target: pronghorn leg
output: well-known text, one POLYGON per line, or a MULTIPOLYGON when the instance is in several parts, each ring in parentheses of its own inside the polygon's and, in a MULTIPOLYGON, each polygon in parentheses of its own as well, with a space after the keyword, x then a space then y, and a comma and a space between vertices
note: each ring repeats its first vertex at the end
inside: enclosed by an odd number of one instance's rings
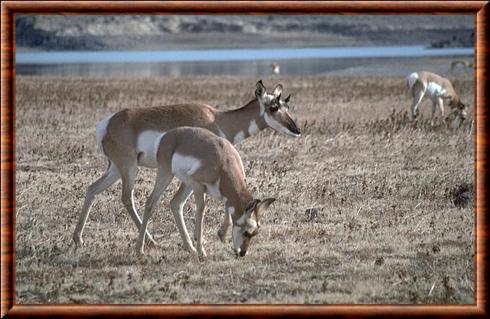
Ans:
POLYGON ((434 119, 437 106, 437 102, 435 101, 433 101, 432 107, 431 122, 431 126, 434 126, 434 119))
POLYGON ((73 239, 77 247, 83 245, 82 234, 92 205, 96 195, 100 193, 115 183, 120 177, 116 167, 113 163, 109 162, 109 166, 106 172, 96 181, 88 187, 82 210, 76 227, 74 232, 73 239))
POLYGON ((194 189, 194 196, 196 204, 196 231, 198 235, 197 242, 197 247, 198 255, 202 257, 206 257, 206 253, 203 247, 203 229, 204 209, 205 203, 204 198, 204 194, 203 190, 199 189, 194 189))
POLYGON ((440 107, 439 108, 441 113, 441 120, 445 125, 446 123, 444 115, 444 104, 443 99, 439 97, 436 102, 436 105, 440 107))
POLYGON ((185 249, 192 253, 196 253, 196 250, 193 245, 183 219, 183 208, 185 203, 188 198, 192 193, 192 188, 188 187, 183 182, 174 196, 170 203, 171 207, 177 227, 183 242, 185 249))
POLYGON ((418 108, 424 96, 425 92, 425 88, 421 83, 417 82, 413 85, 412 89, 412 93, 413 99, 411 107, 412 115, 412 120, 416 119, 418 115, 418 108))
POLYGON ((144 253, 144 245, 145 233, 148 237, 147 225, 150 218, 153 213, 154 206, 158 205, 158 201, 165 190, 172 180, 173 176, 169 170, 161 170, 159 169, 156 180, 154 188, 150 196, 146 201, 142 224, 139 231, 139 235, 137 245, 137 251, 142 254, 144 253))
POLYGON ((221 242, 225 242, 226 236, 229 228, 232 222, 231 218, 231 214, 228 212, 228 208, 225 213, 225 214, 222 226, 221 227, 218 232, 218 237, 220 238, 221 242))
MULTIPOLYGON (((133 221, 136 225, 139 230, 141 228, 142 222, 137 212, 134 201, 134 181, 136 176, 137 166, 136 162, 125 169, 120 169, 120 171, 122 182, 122 201, 126 209, 129 213, 133 221)), ((146 230, 146 235, 150 245, 156 246, 156 243, 151 235, 146 230)))

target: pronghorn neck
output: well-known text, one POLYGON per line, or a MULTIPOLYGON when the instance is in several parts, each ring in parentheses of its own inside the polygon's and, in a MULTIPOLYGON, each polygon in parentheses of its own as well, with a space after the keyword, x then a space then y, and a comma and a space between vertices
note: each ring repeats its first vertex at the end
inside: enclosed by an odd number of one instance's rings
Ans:
POLYGON ((241 108, 229 111, 221 112, 216 116, 216 122, 220 130, 219 135, 228 139, 231 143, 236 144, 247 138, 256 134, 260 131, 268 127, 263 117, 260 113, 260 107, 259 102, 256 98, 241 108))
POLYGON ((253 196, 246 190, 243 190, 241 193, 237 194, 237 198, 228 201, 227 205, 228 209, 233 221, 233 223, 235 223, 245 214, 245 210, 249 203, 253 200, 253 196))

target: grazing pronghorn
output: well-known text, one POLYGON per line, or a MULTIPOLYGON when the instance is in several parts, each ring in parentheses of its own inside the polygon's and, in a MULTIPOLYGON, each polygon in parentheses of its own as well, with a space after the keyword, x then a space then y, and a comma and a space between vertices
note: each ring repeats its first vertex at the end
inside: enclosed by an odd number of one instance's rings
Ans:
MULTIPOLYGON (((265 128, 270 127, 280 132, 297 137, 301 135, 297 126, 290 116, 288 103, 291 96, 281 100, 282 85, 278 84, 272 93, 268 93, 262 81, 256 83, 255 98, 241 108, 229 111, 221 111, 205 104, 185 104, 136 109, 125 109, 110 116, 96 125, 96 139, 98 147, 109 161, 108 169, 99 179, 89 186, 73 237, 75 244, 80 247, 83 243, 82 234, 95 196, 103 191, 120 179, 122 180, 122 202, 139 230, 141 224, 141 220, 138 215, 134 204, 133 193, 134 182, 138 166, 153 168, 157 167, 155 148, 156 141, 166 132, 176 127, 185 126, 203 127, 235 144, 265 128)), ((177 224, 183 224, 183 205, 192 192, 192 189, 182 184, 170 205, 178 205, 177 224)), ((150 234, 147 233, 148 240, 155 244, 150 234)), ((226 233, 219 232, 222 241, 226 233)))
POLYGON ((280 67, 278 63, 271 63, 270 65, 271 69, 271 73, 275 75, 281 74, 280 73, 280 67))
POLYGON ((467 106, 462 103, 459 97, 456 93, 450 81, 443 77, 433 73, 425 71, 417 71, 407 76, 406 83, 412 95, 413 99, 411 106, 411 110, 412 118, 415 119, 418 115, 418 108, 425 95, 431 100, 433 105, 432 110, 431 125, 434 125, 434 117, 437 105, 441 112, 441 118, 444 122, 444 101, 448 101, 448 105, 456 115, 454 125, 459 126, 461 122, 467 117, 467 106))
MULTIPOLYGON (((242 256, 246 254, 251 238, 259 232, 261 214, 275 199, 269 198, 262 201, 254 198, 248 190, 245 181, 245 175, 241 159, 237 151, 229 141, 212 133, 208 130, 196 127, 180 127, 167 132, 155 141, 155 148, 157 168, 157 175, 154 188, 146 204, 136 250, 143 254, 145 232, 154 207, 174 176, 193 191, 196 204, 197 253, 201 256, 207 256, 203 247, 202 235, 204 212, 204 193, 225 203, 225 222, 221 229, 226 233, 230 225, 230 218, 233 225, 232 232, 233 249, 237 255, 242 256)), ((196 252, 189 237, 186 233, 183 225, 180 220, 176 219, 177 225, 185 247, 190 252, 196 252)), ((185 199, 181 198, 172 207, 174 215, 178 214, 178 207, 183 204, 185 199)))
POLYGON ((472 62, 468 60, 456 60, 451 62, 451 66, 450 69, 451 73, 454 73, 459 66, 461 65, 465 72, 468 73, 468 70, 473 68, 473 62, 472 62))

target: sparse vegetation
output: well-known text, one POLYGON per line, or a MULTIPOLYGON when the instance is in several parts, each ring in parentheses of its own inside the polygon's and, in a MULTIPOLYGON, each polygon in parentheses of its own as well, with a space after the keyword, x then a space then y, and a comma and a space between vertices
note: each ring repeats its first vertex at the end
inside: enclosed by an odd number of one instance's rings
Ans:
MULTIPOLYGON (((75 252, 71 239, 87 186, 103 173, 107 163, 95 151, 95 123, 108 114, 127 108, 178 103, 184 100, 236 107, 251 99, 256 79, 242 77, 88 78, 18 77, 16 85, 17 125, 16 226, 16 303, 403 303, 475 303, 475 275, 474 206, 472 200, 460 206, 456 199, 464 193, 471 197, 474 174, 472 114, 459 130, 454 131, 441 124, 430 128, 428 101, 421 106, 422 119, 414 126, 405 115, 411 100, 399 77, 296 77, 263 79, 267 87, 283 82, 286 94, 292 93, 292 112, 304 134, 297 140, 266 130, 238 145, 250 189, 259 197, 272 196, 278 199, 264 217, 262 233, 252 242, 248 256, 234 259, 230 246, 219 241, 216 233, 223 216, 223 205, 207 198, 204 234, 208 256, 202 263, 184 251, 168 203, 177 188, 175 179, 149 227, 160 245, 140 258, 135 253, 137 230, 120 201, 120 182, 98 196, 84 234, 85 246, 75 252)), ((154 182, 154 171, 141 169, 137 179, 135 191, 140 214, 154 182)), ((454 83, 463 100, 473 107, 473 77, 463 75, 454 83)), ((193 200, 184 214, 189 230, 194 226, 193 200)))

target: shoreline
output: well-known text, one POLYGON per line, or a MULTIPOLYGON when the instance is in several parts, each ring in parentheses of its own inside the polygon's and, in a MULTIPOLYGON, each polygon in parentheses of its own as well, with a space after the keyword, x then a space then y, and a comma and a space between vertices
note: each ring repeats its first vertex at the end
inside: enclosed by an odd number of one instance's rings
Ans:
POLYGON ((467 56, 425 57, 407 58, 342 58, 310 59, 306 62, 302 59, 246 61, 179 62, 147 63, 104 63, 82 64, 38 65, 20 64, 16 65, 17 76, 70 77, 129 77, 133 78, 144 77, 157 77, 238 76, 251 78, 273 76, 280 78, 298 76, 337 76, 341 77, 364 76, 402 76, 417 70, 428 70, 438 74, 449 76, 472 75, 475 70, 459 67, 451 73, 451 63, 457 60, 466 60, 473 61, 474 55, 467 56), (282 72, 278 75, 271 75, 270 66, 271 62, 279 62, 282 72))

